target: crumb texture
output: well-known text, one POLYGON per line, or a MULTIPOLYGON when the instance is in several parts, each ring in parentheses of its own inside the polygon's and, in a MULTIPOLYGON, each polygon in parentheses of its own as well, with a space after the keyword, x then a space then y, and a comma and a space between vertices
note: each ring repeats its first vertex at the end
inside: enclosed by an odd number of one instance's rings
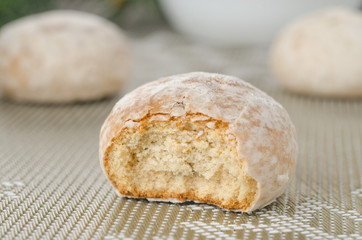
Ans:
POLYGON ((246 174, 243 160, 238 157, 235 141, 228 138, 226 132, 228 125, 220 121, 208 120, 191 122, 183 118, 177 118, 169 121, 158 121, 148 122, 148 119, 142 121, 141 127, 124 130, 111 147, 107 157, 105 169, 114 185, 121 194, 137 197, 154 198, 175 198, 179 200, 192 200, 214 204, 225 208, 238 209, 247 209, 254 199, 257 190, 256 181, 246 174))

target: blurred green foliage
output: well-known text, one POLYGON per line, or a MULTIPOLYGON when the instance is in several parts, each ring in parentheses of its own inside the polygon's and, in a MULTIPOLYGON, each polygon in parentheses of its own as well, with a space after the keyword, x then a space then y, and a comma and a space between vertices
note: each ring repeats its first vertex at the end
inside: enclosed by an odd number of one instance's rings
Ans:
POLYGON ((27 15, 44 11, 54 8, 54 1, 52 0, 0 0, 0 25, 2 25, 17 18, 22 17, 27 15))
POLYGON ((154 19, 160 18, 161 15, 157 0, 0 0, 0 26, 16 19, 28 15, 42 12, 57 9, 71 9, 89 12, 96 14, 109 19, 121 25, 134 27, 136 25, 146 25, 154 19))

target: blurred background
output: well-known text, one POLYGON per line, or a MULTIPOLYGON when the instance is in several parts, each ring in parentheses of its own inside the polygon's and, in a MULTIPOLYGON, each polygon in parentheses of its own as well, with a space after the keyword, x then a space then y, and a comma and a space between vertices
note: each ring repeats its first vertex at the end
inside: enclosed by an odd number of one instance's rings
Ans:
POLYGON ((62 105, 20 104, 5 100, 0 101, 0 239, 58 238, 80 239, 165 238, 180 239, 208 237, 218 234, 217 238, 246 239, 313 239, 351 239, 362 234, 362 114, 362 101, 356 100, 316 98, 298 95, 284 90, 276 84, 268 66, 269 47, 280 30, 294 19, 318 10, 336 5, 357 9, 361 8, 362 0, 0 0, 0 26, 24 16, 56 9, 73 9, 97 14, 114 22, 122 28, 127 36, 132 55, 133 75, 119 95, 105 100, 62 105), (192 71, 216 72, 236 76, 249 82, 268 93, 286 108, 297 129, 299 145, 299 160, 296 175, 287 192, 274 203, 254 214, 249 215, 226 212, 214 207, 192 204, 151 203, 118 197, 102 173, 98 160, 99 129, 114 105, 121 96, 143 83, 165 76, 192 71))
MULTIPOLYGON (((275 0, 271 1, 231 0, 186 0, 182 1, 172 0, 34 0, 0 0, 0 25, 27 15, 57 9, 73 9, 97 14, 114 22, 124 30, 130 39, 133 54, 135 58, 135 69, 132 81, 126 91, 135 87, 142 81, 137 76, 137 71, 148 71, 151 81, 158 77, 170 74, 193 71, 206 71, 217 72, 245 77, 250 69, 247 65, 252 64, 251 68, 256 68, 252 56, 262 48, 264 54, 279 31, 292 20, 323 8, 334 6, 341 6, 359 9, 362 5, 362 0, 315 0, 275 0), (240 56, 240 51, 243 52, 243 66, 235 67, 230 66, 230 56, 240 56), (162 71, 155 69, 162 65, 162 71), (194 61, 198 61, 197 68, 194 61), (225 56, 229 61, 224 61, 225 56), (259 48, 253 50, 253 46, 259 48)), ((261 65, 260 59, 267 61, 267 56, 258 58, 261 65)))
MULTIPOLYGON (((145 81, 139 72, 147 72, 148 81, 172 74, 194 71, 205 71, 218 72, 237 76, 249 81, 254 80, 250 72, 258 71, 258 67, 266 68, 268 47, 280 30, 291 21, 298 17, 320 9, 335 5, 356 8, 360 8, 362 1, 358 0, 315 0, 275 0, 271 1, 231 0, 220 1, 216 0, 186 0, 182 1, 172 0, 65 0, 0 0, 0 26, 23 16, 55 9, 73 9, 97 14, 114 22, 124 30, 129 38, 135 63, 132 80, 127 85, 125 92, 129 91, 145 81)), ((265 80, 268 76, 264 78, 258 75, 258 81, 265 80)))
POLYGON ((72 9, 94 13, 109 19, 120 25, 123 29, 133 32, 143 32, 147 33, 163 27, 170 26, 175 30, 197 40, 219 46, 239 46, 243 44, 265 43, 270 41, 280 29, 293 19, 319 9, 334 6, 340 6, 358 8, 362 6, 362 0, 320 0, 316 1, 312 0, 284 0, 262 1, 242 0, 238 1, 232 0, 219 1, 215 0, 187 0, 183 1, 171 0, 32 0, 0 0, 0 25, 27 15, 55 9, 72 9))

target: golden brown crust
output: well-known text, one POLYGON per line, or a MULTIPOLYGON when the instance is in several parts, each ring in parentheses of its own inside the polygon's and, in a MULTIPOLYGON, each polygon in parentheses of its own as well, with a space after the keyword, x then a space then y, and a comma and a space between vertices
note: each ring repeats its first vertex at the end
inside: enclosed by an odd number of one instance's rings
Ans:
POLYGON ((251 205, 243 205, 238 202, 230 201, 225 203, 225 202, 218 200, 212 197, 200 197, 193 192, 180 193, 174 192, 168 193, 160 191, 153 191, 141 192, 135 191, 131 192, 124 189, 117 189, 119 194, 132 197, 139 198, 143 198, 155 200, 164 200, 175 199, 180 202, 191 201, 212 204, 227 210, 237 210, 245 212, 251 205))
MULTIPOLYGON (((165 121, 173 117, 183 117, 196 115, 205 116, 229 125, 227 133, 236 143, 238 156, 245 161, 246 173, 257 181, 257 194, 254 201, 250 203, 250 207, 239 210, 249 212, 266 205, 283 193, 294 173, 297 155, 297 149, 295 129, 285 109, 273 99, 261 91, 239 79, 225 75, 205 73, 191 73, 164 78, 144 85, 123 97, 115 106, 103 126, 100 135, 100 158, 102 166, 106 165, 108 152, 113 142, 121 133, 124 128, 131 127, 138 127, 142 119, 156 116, 163 117, 165 121)), ((202 201, 206 200, 190 195, 177 196, 181 199, 192 197, 196 201, 202 201)), ((165 199, 171 196, 154 193, 147 198, 155 197, 165 199)), ((225 205, 221 207, 228 209, 235 209, 235 204, 225 205)), ((119 188, 120 194, 128 194, 119 188)), ((140 196, 140 193, 134 192, 134 196, 140 196)), ((213 204, 221 206, 219 202, 213 204)))

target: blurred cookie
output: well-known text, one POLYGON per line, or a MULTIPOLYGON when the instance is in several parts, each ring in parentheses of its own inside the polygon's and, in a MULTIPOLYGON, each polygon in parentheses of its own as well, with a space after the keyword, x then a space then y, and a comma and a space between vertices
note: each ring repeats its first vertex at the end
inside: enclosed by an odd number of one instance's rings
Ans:
POLYGON ((82 101, 97 99, 117 93, 128 78, 130 73, 130 53, 124 35, 116 25, 98 16, 88 13, 66 10, 58 10, 29 16, 7 24, 0 30, 0 91, 4 97, 18 101, 48 103, 82 101))
POLYGON ((362 16, 361 12, 339 8, 335 8, 322 11, 296 21, 284 29, 272 47, 271 54, 271 69, 279 83, 286 88, 296 92, 315 95, 337 97, 362 97, 362 16))

